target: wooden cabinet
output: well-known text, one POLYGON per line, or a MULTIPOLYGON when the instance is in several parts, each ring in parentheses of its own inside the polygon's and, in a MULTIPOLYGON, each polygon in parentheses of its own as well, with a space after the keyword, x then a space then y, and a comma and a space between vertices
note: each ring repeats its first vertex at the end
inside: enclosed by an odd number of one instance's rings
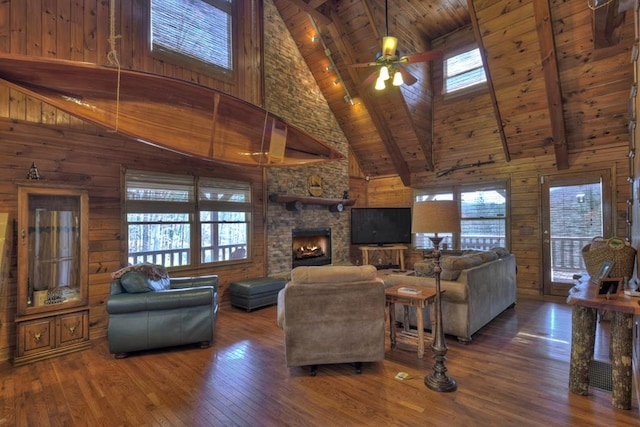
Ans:
POLYGON ((13 365, 20 365, 84 349, 90 346, 88 331, 88 196, 86 190, 60 186, 46 185, 38 181, 18 185, 18 278, 16 328, 16 351, 13 365))

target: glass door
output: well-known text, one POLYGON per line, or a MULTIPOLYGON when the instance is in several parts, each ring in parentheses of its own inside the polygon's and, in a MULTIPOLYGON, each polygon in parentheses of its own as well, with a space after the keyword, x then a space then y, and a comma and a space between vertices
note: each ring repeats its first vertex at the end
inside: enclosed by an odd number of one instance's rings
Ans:
POLYGON ((543 240, 543 286, 545 295, 566 297, 570 288, 574 285, 573 275, 585 275, 586 271, 582 256, 582 248, 597 236, 612 236, 613 225, 610 171, 606 170, 572 176, 542 176, 543 240))

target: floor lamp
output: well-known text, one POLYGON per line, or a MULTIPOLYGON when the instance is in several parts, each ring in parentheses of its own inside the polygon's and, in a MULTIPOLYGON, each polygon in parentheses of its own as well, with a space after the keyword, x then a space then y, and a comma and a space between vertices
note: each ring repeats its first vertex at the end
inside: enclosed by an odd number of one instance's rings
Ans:
POLYGON ((433 331, 433 341, 431 347, 435 355, 435 363, 433 367, 433 372, 424 378, 425 385, 432 390, 440 392, 449 392, 457 390, 457 382, 446 374, 447 369, 445 364, 447 349, 442 322, 442 312, 440 278, 441 269, 440 262, 440 243, 442 239, 437 233, 451 233, 460 231, 460 221, 457 201, 426 201, 413 204, 412 219, 412 233, 434 233, 434 236, 428 236, 434 246, 434 267, 436 291, 435 304, 435 325, 432 325, 433 331))

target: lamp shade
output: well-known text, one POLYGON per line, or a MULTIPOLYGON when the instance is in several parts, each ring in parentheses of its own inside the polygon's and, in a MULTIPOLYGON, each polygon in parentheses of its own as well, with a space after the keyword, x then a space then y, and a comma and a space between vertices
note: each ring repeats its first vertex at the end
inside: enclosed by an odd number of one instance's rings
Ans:
POLYGON ((430 201, 418 202, 413 205, 412 216, 412 233, 451 233, 460 231, 460 219, 457 201, 441 200, 437 201, 430 201))

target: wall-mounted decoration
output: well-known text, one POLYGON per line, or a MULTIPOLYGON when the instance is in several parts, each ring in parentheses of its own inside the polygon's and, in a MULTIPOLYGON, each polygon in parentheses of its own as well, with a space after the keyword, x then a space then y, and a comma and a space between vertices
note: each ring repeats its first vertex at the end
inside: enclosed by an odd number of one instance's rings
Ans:
POLYGON ((32 180, 40 180, 41 178, 35 162, 33 162, 29 170, 27 175, 27 179, 32 180))

